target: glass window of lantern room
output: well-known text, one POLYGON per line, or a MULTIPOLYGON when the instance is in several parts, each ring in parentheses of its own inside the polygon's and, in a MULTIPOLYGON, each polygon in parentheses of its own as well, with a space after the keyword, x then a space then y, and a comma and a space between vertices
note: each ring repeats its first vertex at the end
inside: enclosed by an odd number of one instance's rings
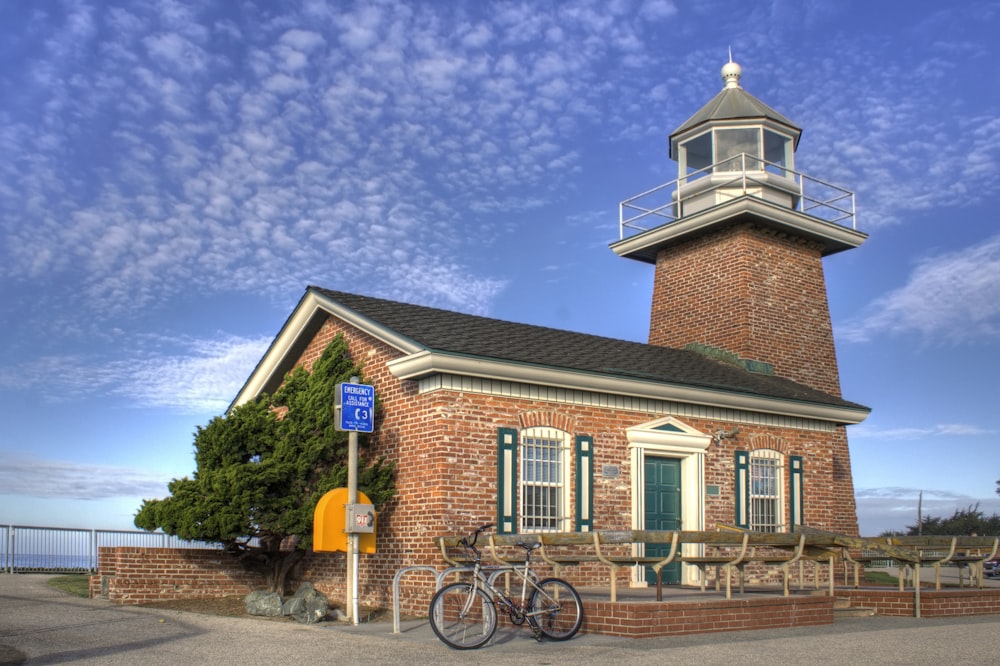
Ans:
POLYGON ((712 148, 712 133, 708 131, 680 145, 684 155, 683 171, 685 175, 694 171, 706 168, 712 165, 713 161, 712 148))
POLYGON ((792 139, 784 135, 765 129, 763 133, 764 153, 764 159, 771 164, 767 164, 767 170, 783 176, 787 175, 784 168, 794 169, 793 158, 793 143, 792 139))
POLYGON ((760 170, 759 160, 760 156, 760 128, 715 129, 715 159, 718 171, 741 171, 745 168, 749 170, 760 170), (746 167, 741 155, 745 153, 748 157, 746 167))

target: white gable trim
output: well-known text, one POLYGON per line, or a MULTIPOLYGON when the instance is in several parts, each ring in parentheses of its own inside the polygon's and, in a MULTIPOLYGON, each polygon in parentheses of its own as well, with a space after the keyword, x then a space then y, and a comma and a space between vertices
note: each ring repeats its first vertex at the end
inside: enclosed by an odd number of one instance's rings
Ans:
POLYGON ((412 340, 367 318, 311 288, 305 294, 231 405, 243 404, 264 392, 265 388, 279 383, 297 360, 298 343, 318 317, 324 318, 328 315, 332 315, 372 336, 386 344, 408 354, 414 353, 424 348, 412 340))

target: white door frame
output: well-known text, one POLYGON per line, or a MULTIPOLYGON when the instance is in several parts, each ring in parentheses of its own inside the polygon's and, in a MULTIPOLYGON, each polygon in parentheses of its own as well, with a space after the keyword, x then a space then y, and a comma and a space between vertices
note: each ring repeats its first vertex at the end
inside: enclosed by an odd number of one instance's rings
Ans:
MULTIPOLYGON (((627 429, 626 433, 629 444, 631 468, 632 518, 632 529, 645 529, 644 519, 645 459, 646 455, 679 459, 681 468, 681 528, 685 530, 704 530, 705 500, 704 465, 705 453, 711 444, 712 437, 694 429, 673 417, 667 417, 627 429)), ((693 567, 682 567, 681 580, 683 584, 697 584, 697 570, 693 567)), ((643 567, 632 567, 631 585, 635 587, 645 587, 643 567)), ((637 544, 633 547, 635 555, 642 555, 643 545, 637 544)))

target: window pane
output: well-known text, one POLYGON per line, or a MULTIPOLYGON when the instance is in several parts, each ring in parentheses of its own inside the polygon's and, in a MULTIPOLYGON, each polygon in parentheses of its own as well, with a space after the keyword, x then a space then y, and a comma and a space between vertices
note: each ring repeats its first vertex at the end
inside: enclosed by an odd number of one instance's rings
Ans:
POLYGON ((561 530, 564 515, 564 496, 567 468, 566 456, 568 449, 565 437, 559 431, 547 431, 541 436, 531 434, 523 436, 521 448, 521 527, 526 530, 561 530))
POLYGON ((710 131, 692 139, 682 145, 682 149, 686 151, 686 164, 689 172, 706 168, 712 164, 712 135, 710 131))
POLYGON ((764 159, 768 161, 781 165, 786 165, 786 146, 792 140, 784 136, 768 130, 764 130, 764 159))
POLYGON ((774 532, 782 529, 781 479, 782 461, 781 455, 775 451, 763 450, 752 454, 750 461, 750 528, 757 531, 774 532))
MULTIPOLYGON (((743 153, 756 158, 760 158, 759 135, 759 130, 754 128, 740 128, 736 129, 719 129, 715 131, 716 149, 716 161, 721 163, 717 169, 723 171, 739 171, 743 169, 743 161, 739 156, 743 153)), ((747 169, 759 168, 759 163, 749 158, 746 164, 747 169)))

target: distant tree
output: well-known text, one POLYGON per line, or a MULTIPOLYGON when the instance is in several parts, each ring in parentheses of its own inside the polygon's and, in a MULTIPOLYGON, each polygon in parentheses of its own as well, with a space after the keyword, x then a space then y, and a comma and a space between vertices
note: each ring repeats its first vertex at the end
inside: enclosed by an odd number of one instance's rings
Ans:
MULTIPOLYGON (((330 343, 309 373, 300 367, 291 372, 273 396, 263 395, 198 428, 194 440, 196 469, 192 477, 170 481, 168 498, 145 500, 134 518, 135 526, 148 530, 161 529, 166 533, 187 539, 221 543, 249 568, 265 573, 270 591, 284 593, 288 575, 311 546, 314 509, 320 497, 329 490, 347 485, 348 433, 336 430, 333 406, 336 384, 361 373, 348 358, 346 343, 340 335, 330 343)), ((394 466, 383 458, 368 462, 359 454, 359 487, 378 508, 395 495, 394 466)))
POLYGON ((981 535, 1000 535, 1000 516, 995 514, 987 518, 979 508, 979 503, 960 510, 956 510, 951 517, 947 518, 924 516, 920 525, 912 525, 907 527, 907 535, 968 535, 974 533, 981 535))

